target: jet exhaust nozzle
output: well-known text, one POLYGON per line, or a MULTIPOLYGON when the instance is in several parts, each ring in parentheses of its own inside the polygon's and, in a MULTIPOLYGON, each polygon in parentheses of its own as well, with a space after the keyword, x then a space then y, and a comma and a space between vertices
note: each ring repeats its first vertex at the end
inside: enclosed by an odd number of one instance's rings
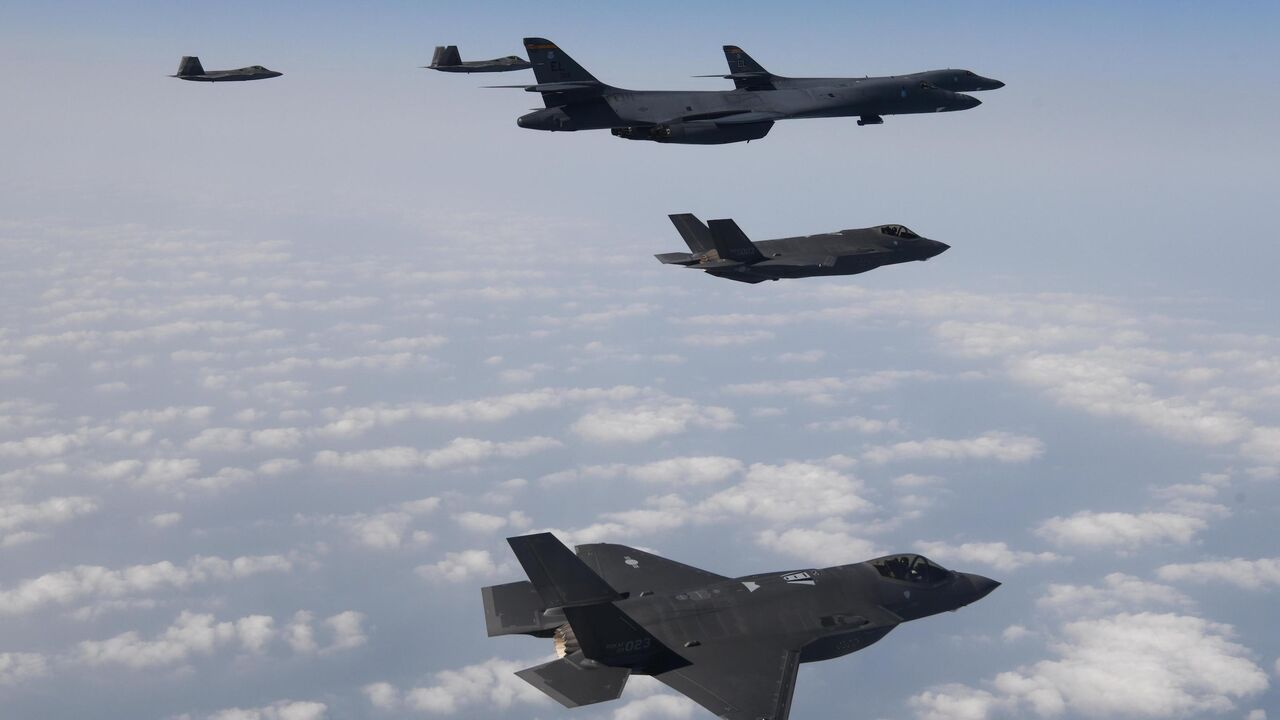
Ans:
POLYGON ((555 652, 558 658, 564 658, 577 652, 581 649, 578 641, 571 626, 567 623, 557 627, 554 633, 555 652))

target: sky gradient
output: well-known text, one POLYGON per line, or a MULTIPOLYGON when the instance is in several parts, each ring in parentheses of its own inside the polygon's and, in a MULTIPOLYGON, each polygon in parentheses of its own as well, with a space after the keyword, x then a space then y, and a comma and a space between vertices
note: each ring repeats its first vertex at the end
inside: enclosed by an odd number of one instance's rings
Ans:
POLYGON ((0 716, 54 718, 701 718, 705 713, 654 683, 635 681, 619 703, 566 712, 510 674, 551 654, 548 641, 484 637, 478 587, 521 578, 503 537, 550 528, 567 542, 620 541, 726 575, 861 561, 881 552, 913 551, 1005 584, 972 608, 903 626, 864 653, 802 668, 792 718, 1280 718, 1280 641, 1272 626, 1280 576, 1280 365, 1273 210, 1279 158, 1275 3, 1178 3, 787 5, 744 2, 634 6, 418 3, 181 6, 11 3, 0 9, 0 293, 0 716), (465 59, 517 54, 523 35, 548 36, 604 82, 632 88, 718 89, 722 43, 738 44, 779 75, 859 75, 964 67, 1008 83, 973 110, 858 127, 850 120, 782 121, 763 141, 718 147, 665 146, 619 140, 605 132, 539 133, 515 127, 537 96, 479 86, 523 81, 528 74, 452 76, 421 70, 435 44, 458 44, 465 59), (896 222, 953 246, 936 259, 855 276, 742 286, 655 262, 652 254, 684 249, 665 214, 733 217, 753 240, 896 222), (168 79, 182 54, 198 54, 209 70, 262 63, 281 79, 211 86, 168 79))

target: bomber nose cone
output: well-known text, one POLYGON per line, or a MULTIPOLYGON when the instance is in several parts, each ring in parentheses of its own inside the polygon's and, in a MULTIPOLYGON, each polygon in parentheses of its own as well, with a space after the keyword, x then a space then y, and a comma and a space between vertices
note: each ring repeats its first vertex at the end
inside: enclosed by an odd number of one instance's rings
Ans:
POLYGON ((982 104, 978 98, 968 95, 962 94, 958 94, 959 103, 958 108, 968 110, 982 104))
POLYGON ((965 574, 973 591, 972 599, 968 602, 975 602, 985 597, 1001 585, 999 582, 986 577, 974 574, 965 574))
POLYGON ((1005 87, 1005 83, 1001 81, 997 80, 991 80, 991 89, 1000 89, 1005 87))

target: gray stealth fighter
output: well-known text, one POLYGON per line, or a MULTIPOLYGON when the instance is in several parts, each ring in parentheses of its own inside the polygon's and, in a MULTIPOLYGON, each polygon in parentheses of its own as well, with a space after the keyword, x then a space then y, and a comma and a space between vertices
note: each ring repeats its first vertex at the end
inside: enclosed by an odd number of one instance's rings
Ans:
POLYGON ((904 226, 893 224, 814 235, 751 242, 732 219, 711 220, 705 225, 693 214, 676 214, 669 217, 689 247, 690 253, 664 253, 654 256, 664 264, 673 264, 701 270, 716 276, 747 283, 754 283, 785 278, 859 274, 885 265, 927 260, 949 249, 947 244, 921 237, 904 226))
POLYGON ((993 591, 1000 583, 985 577, 947 570, 918 555, 894 555, 851 565, 765 573, 731 579, 618 544, 579 545, 573 553, 548 532, 507 539, 530 580, 482 588, 488 636, 520 634, 553 639, 559 659, 515 673, 566 707, 576 707, 618 698, 631 674, 651 675, 725 720, 787 720, 799 664, 845 656, 879 641, 899 624, 969 605, 993 591))
POLYGON ((957 111, 975 107, 981 103, 974 97, 945 90, 923 80, 912 84, 862 83, 841 87, 788 88, 765 92, 743 90, 723 91, 634 91, 613 87, 600 82, 548 39, 525 38, 524 43, 538 83, 530 86, 509 85, 542 94, 546 108, 518 117, 517 124, 523 128, 551 131, 610 129, 613 135, 627 139, 686 144, 724 144, 764 138, 777 120, 804 118, 879 117, 884 115, 957 111))
POLYGON ((436 46, 431 65, 422 67, 443 72, 460 73, 482 73, 514 71, 531 68, 531 63, 515 55, 490 60, 470 61, 462 62, 457 45, 436 46))
POLYGON ((284 73, 270 70, 258 65, 231 70, 211 71, 205 71, 202 66, 198 57, 192 56, 184 56, 181 60, 177 74, 170 76, 189 81, 210 82, 225 82, 258 80, 279 77, 284 73))

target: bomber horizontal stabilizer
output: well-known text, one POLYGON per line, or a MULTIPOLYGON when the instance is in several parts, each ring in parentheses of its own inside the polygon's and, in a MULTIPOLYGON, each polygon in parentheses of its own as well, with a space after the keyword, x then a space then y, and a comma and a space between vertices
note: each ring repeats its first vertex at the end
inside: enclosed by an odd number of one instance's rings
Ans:
POLYGON ((522 89, 528 92, 539 92, 543 93, 566 92, 596 89, 603 91, 607 86, 597 81, 568 81, 566 82, 542 83, 531 85, 504 85, 482 86, 486 88, 511 89, 522 89))
POLYGON ((691 77, 719 78, 728 79, 759 79, 772 77, 770 74, 761 72, 739 72, 727 74, 718 74, 696 75, 691 77))

